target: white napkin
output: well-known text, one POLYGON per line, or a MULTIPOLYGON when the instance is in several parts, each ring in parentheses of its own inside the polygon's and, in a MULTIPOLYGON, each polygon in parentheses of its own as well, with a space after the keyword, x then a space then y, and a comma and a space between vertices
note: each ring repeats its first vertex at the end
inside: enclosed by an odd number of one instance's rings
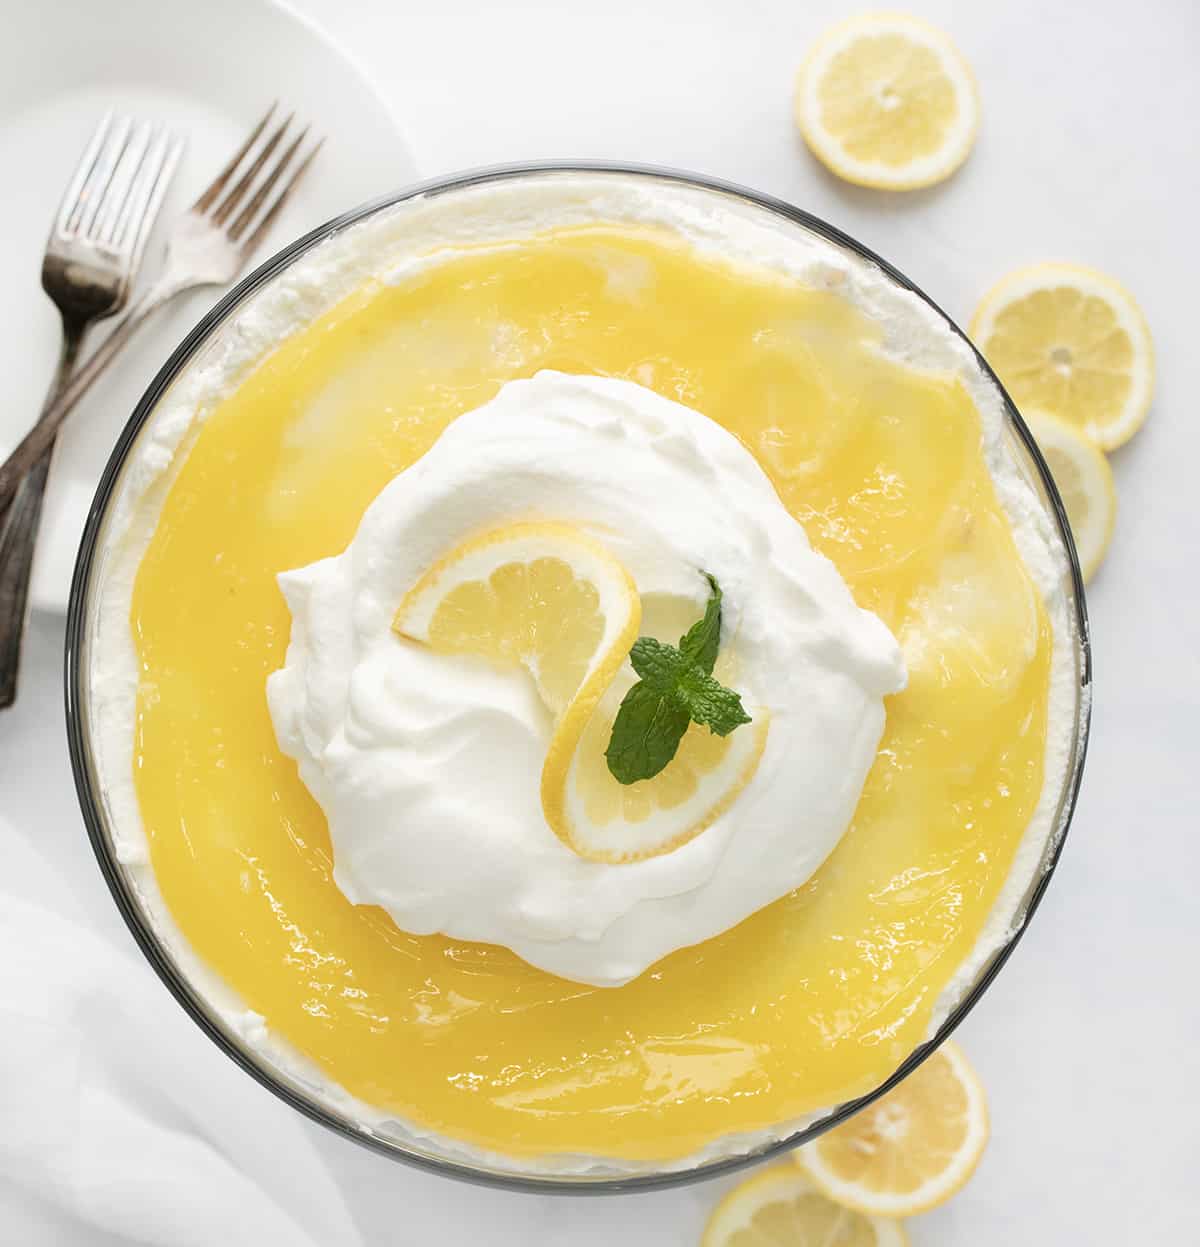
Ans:
POLYGON ((359 1247, 362 1241, 339 1191, 306 1136, 308 1123, 249 1079, 199 1031, 132 947, 117 947, 72 914, 71 889, 13 826, 0 820, 0 1106, 0 1220, 4 1240, 26 1247, 131 1243, 184 1247, 277 1247, 359 1247))

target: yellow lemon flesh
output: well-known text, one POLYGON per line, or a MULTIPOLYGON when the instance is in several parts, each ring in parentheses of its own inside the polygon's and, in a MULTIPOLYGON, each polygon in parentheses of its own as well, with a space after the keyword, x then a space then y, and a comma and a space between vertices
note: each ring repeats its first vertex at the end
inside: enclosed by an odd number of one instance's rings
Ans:
POLYGON ((135 581, 131 623, 141 669, 134 778, 156 878, 177 925, 195 950, 271 1028, 347 1091, 388 1113, 494 1152, 530 1157, 571 1151, 633 1159, 685 1156, 724 1134, 768 1128, 869 1090, 924 1038, 935 1001, 982 932, 1042 790, 1052 634, 1014 543, 982 454, 979 415, 956 380, 912 371, 878 349, 883 330, 836 295, 699 253, 668 233, 616 226, 560 230, 495 248, 466 249, 393 284, 369 284, 283 343, 206 418, 174 480, 135 581), (275 741, 263 684, 284 659, 291 624, 275 575, 344 550, 377 492, 428 449, 451 420, 540 368, 628 378, 690 405, 729 429, 755 454, 816 547, 836 564, 860 605, 878 612, 910 652, 910 689, 889 699, 885 734, 851 827, 807 885, 705 944, 677 951, 624 988, 589 988, 534 970, 505 949, 401 932, 378 908, 352 906, 335 886, 326 820, 275 741), (978 602, 971 629, 957 627, 953 592, 965 575, 1002 610, 978 602))
POLYGON ((797 1162, 826 1195, 844 1206, 872 1215, 899 1217, 915 1215, 944 1203, 968 1181, 980 1161, 990 1132, 986 1102, 981 1085, 958 1046, 947 1042, 886 1096, 795 1153, 797 1162))

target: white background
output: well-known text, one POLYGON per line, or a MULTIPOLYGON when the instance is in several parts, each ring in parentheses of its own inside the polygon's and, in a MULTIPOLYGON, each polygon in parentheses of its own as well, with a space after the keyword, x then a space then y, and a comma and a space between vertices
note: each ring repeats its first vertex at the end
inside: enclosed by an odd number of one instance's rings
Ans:
MULTIPOLYGON (((362 62, 397 113, 422 174, 509 160, 571 156, 659 162, 727 177, 776 194, 832 221, 891 259, 962 323, 989 284, 1014 265, 1042 258, 1064 258, 1104 267, 1131 286, 1149 318, 1159 355, 1158 388, 1149 426, 1113 459, 1122 503, 1113 550, 1089 592, 1096 672, 1095 724, 1081 802, 1057 876, 1027 937, 959 1034, 990 1091, 994 1137, 976 1179, 948 1207, 910 1223, 914 1247, 1200 1242, 1200 1016, 1195 952, 1200 934, 1200 822, 1196 810, 1200 701, 1200 523, 1196 484, 1200 453, 1197 219, 1200 208, 1200 6, 1190 0, 919 2, 908 6, 950 30, 976 70, 985 114, 977 148, 963 171, 945 186, 901 196, 855 189, 826 176, 798 141, 790 117, 790 80, 808 42, 831 20, 861 7, 796 0, 610 0, 609 4, 546 0, 297 0, 362 62)), ((368 1154, 314 1127, 306 1127, 351 1200, 367 1243, 692 1245, 726 1181, 654 1195, 576 1200, 495 1193, 422 1175, 368 1154)), ((17 820, 36 821, 56 859, 71 858, 80 909, 108 926, 119 922, 84 844, 62 741, 59 683, 61 627, 55 618, 37 617, 28 644, 24 699, 0 727, 4 810, 17 820)), ((246 1078, 245 1096, 267 1095, 246 1078)))

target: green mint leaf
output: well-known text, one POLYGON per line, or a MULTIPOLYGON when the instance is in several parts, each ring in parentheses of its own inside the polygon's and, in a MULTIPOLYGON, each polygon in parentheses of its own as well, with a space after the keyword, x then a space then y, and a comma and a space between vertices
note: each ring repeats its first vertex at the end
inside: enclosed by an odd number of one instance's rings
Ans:
POLYGON ((722 613, 722 593, 716 579, 704 572, 711 591, 704 615, 680 640, 679 650, 686 659, 702 668, 705 673, 711 675, 714 667, 719 647, 722 613))
POLYGON ((626 693, 614 722, 606 756, 610 772, 621 784, 631 784, 658 774, 671 762, 690 723, 694 721, 722 737, 751 720, 742 705, 740 695, 712 677, 720 640, 722 592, 716 580, 705 572, 711 591, 704 616, 685 634, 678 648, 651 637, 639 637, 630 650, 630 661, 639 679, 626 693))
POLYGON ((674 695, 687 709, 690 719, 709 728, 716 735, 724 737, 741 725, 753 721, 744 711, 739 693, 725 687, 694 664, 680 676, 674 695))
POLYGON ((640 637, 634 643, 629 656, 635 672, 644 683, 660 690, 669 691, 674 687, 687 664, 677 648, 650 637, 640 637))
POLYGON ((667 766, 674 757, 690 720, 689 713, 672 692, 639 680, 626 694, 614 722, 606 757, 610 772, 621 784, 631 784, 654 776, 667 766))

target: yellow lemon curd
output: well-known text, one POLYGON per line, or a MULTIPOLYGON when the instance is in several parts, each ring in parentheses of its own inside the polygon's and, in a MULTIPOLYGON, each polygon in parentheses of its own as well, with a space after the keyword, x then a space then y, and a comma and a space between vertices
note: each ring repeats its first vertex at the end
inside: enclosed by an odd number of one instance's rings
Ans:
POLYGON ((565 1151, 639 1160, 682 1157, 727 1134, 769 1128, 863 1092, 881 1081, 926 1035, 933 1005, 979 937, 1042 791, 1053 636, 982 459, 980 417, 957 379, 913 371, 879 352, 880 328, 839 296, 698 253, 662 230, 601 226, 557 230, 504 246, 461 250, 393 285, 369 283, 276 348, 202 426, 172 485, 136 578, 130 617, 141 665, 134 776, 156 878, 175 921, 196 952, 270 1027, 336 1083, 383 1112, 491 1151, 527 1158, 565 1151), (291 622, 275 574, 343 550, 375 494, 427 450, 452 419, 490 399, 504 382, 546 368, 631 379, 706 413, 750 448, 816 547, 835 563, 860 604, 877 612, 906 644, 911 684, 887 702, 887 726, 850 829, 810 882, 717 938, 676 952, 621 989, 589 988, 531 968, 506 949, 401 932, 380 908, 352 906, 335 886, 326 819, 276 745, 263 685, 283 662, 291 622))

